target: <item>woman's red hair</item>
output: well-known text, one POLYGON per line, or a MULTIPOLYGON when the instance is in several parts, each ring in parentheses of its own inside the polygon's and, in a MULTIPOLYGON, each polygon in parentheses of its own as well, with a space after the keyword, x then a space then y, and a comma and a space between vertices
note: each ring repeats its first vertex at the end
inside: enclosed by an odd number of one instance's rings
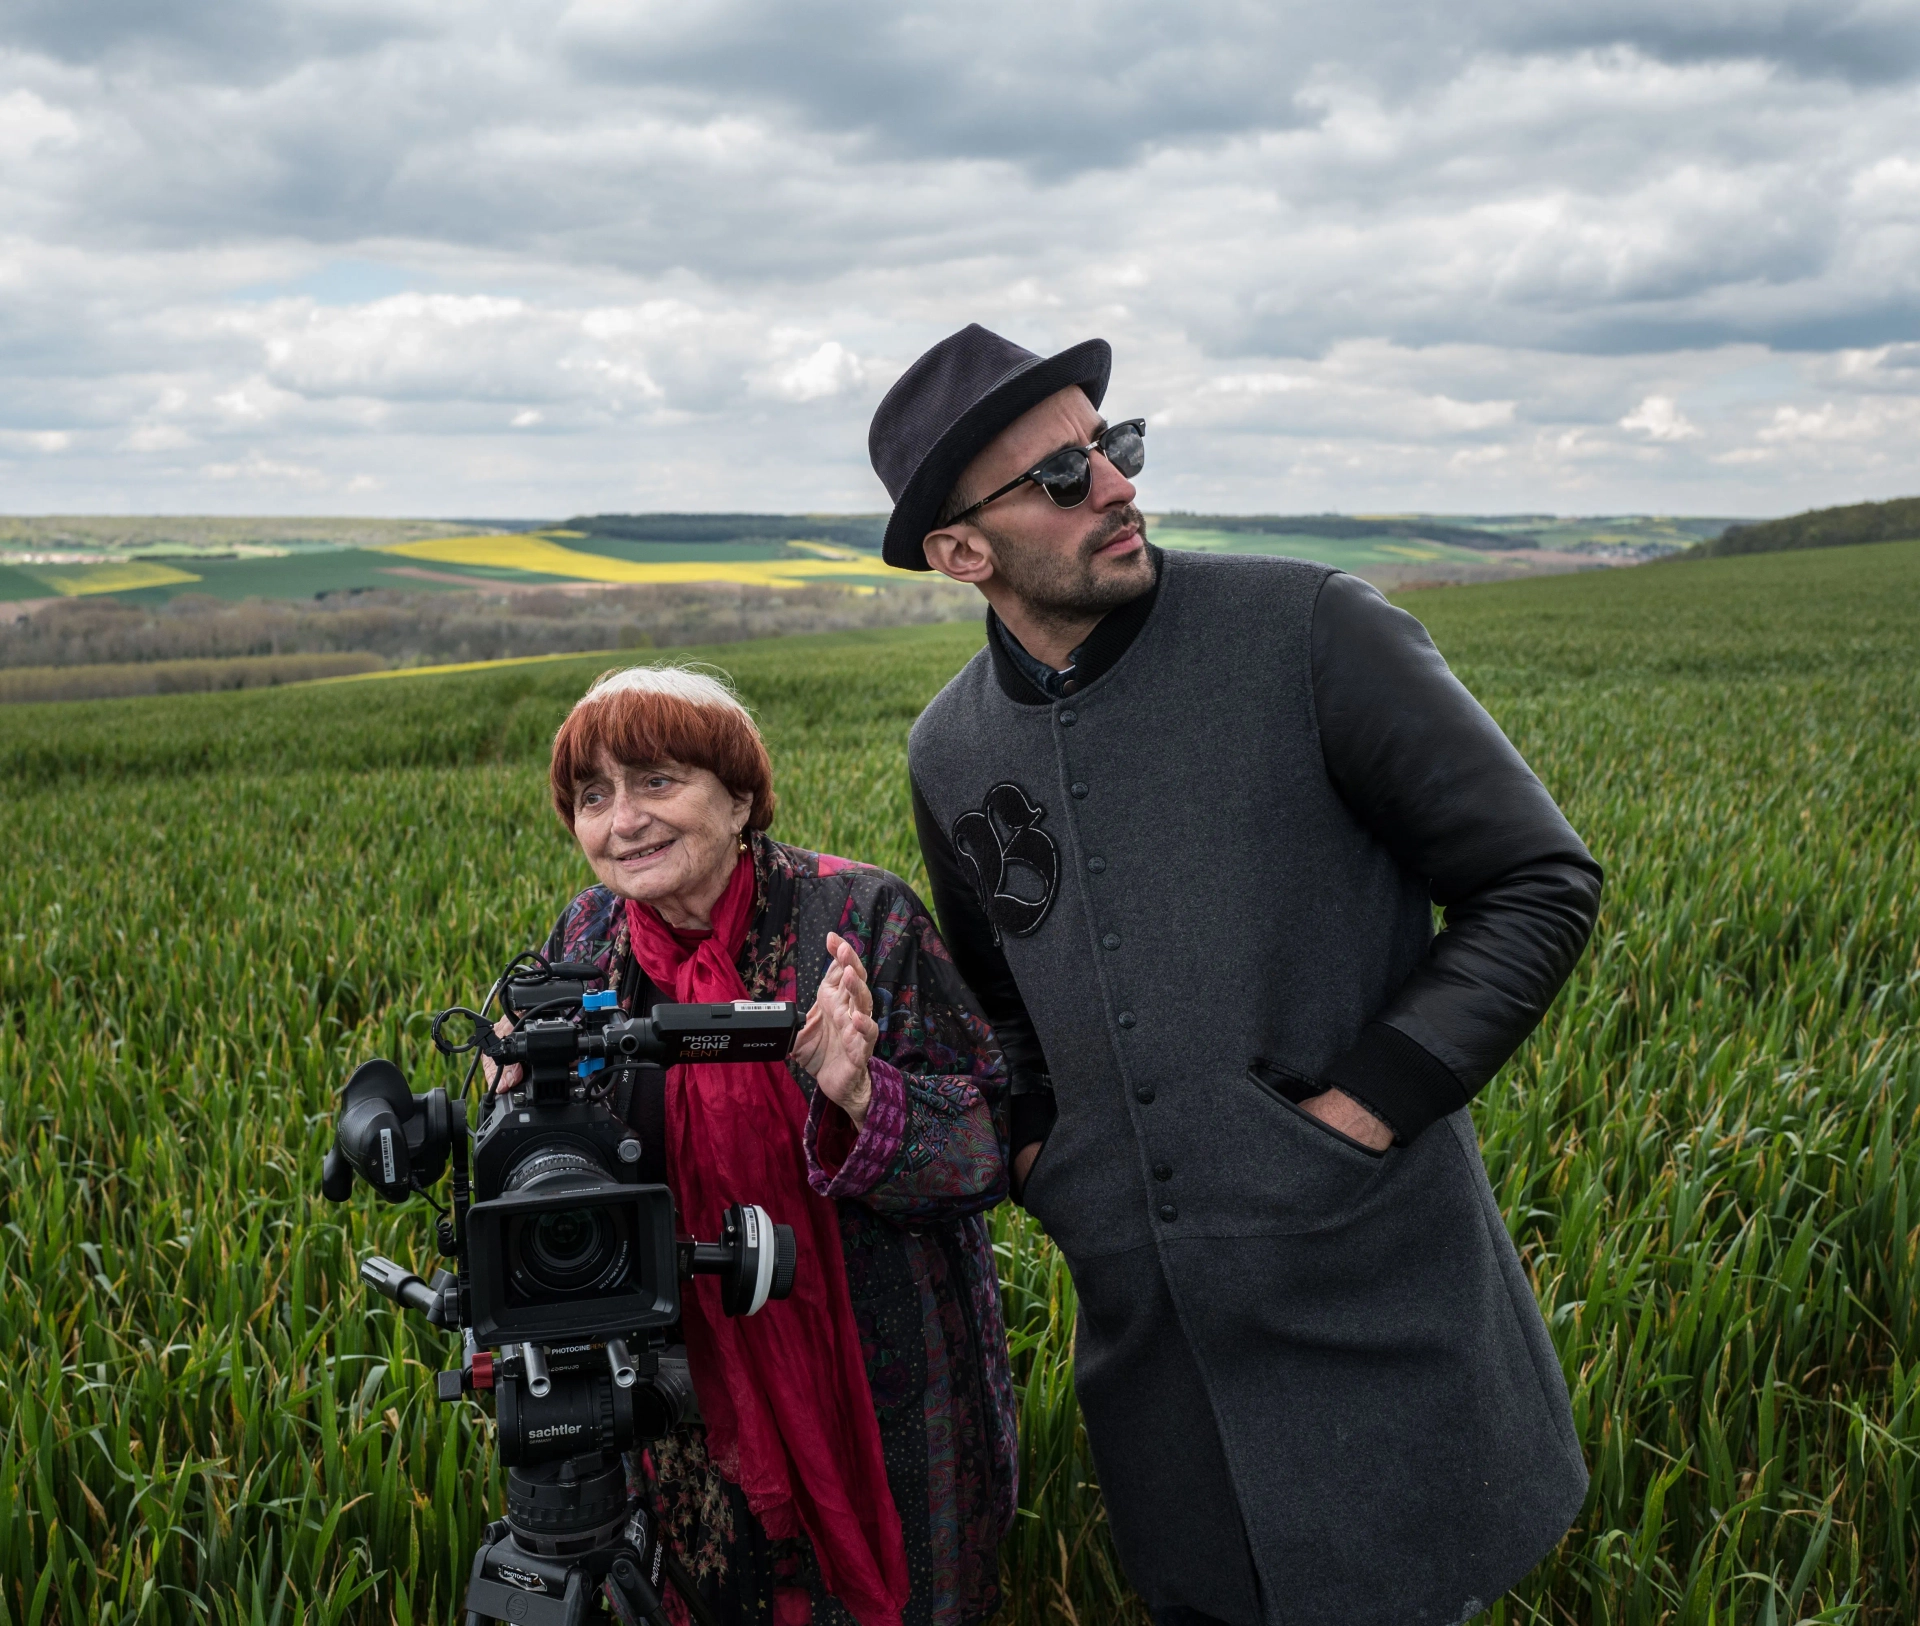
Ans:
POLYGON ((639 667, 603 675, 573 709, 554 737, 549 780, 555 809, 571 832, 575 824, 574 799, 578 786, 596 771, 603 755, 624 766, 643 767, 669 763, 711 771, 731 793, 752 796, 748 827, 760 831, 770 827, 775 809, 770 758, 753 719, 723 683, 707 674, 676 667, 639 667))

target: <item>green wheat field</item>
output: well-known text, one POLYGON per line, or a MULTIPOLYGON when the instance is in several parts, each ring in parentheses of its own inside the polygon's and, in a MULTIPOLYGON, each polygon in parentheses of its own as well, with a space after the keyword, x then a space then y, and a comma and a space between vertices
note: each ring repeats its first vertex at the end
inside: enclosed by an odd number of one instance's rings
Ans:
MULTIPOLYGON (((423 1089, 451 1078, 427 1043, 426 1012, 481 991, 505 955, 541 936, 585 869, 544 802, 545 742, 600 660, 246 692, 0 711, 5 854, 0 916, 0 1623, 441 1621, 454 1617, 471 1542, 499 1493, 480 1412, 430 1398, 450 1345, 357 1286, 356 1261, 375 1248, 426 1266, 427 1214, 316 1197, 333 1090, 363 1057, 394 1056, 423 1089)), ((1549 1018, 1476 1105, 1489 1168, 1563 1358, 1594 1486, 1574 1533, 1490 1618, 1497 1622, 1903 1624, 1920 1619, 1920 1032, 1920 542, 1694 562, 1405 596, 1453 664, 1516 741, 1609 870, 1597 938, 1549 1018)), ((919 875, 903 765, 909 722, 980 638, 972 624, 715 649, 764 722, 779 771, 778 835, 919 875)), ((1059 1260, 1011 1209, 997 1219, 1023 1412, 1023 1512, 1006 1550, 1010 1624, 1140 1621, 1112 1557, 1070 1383, 1073 1290, 1059 1260)))

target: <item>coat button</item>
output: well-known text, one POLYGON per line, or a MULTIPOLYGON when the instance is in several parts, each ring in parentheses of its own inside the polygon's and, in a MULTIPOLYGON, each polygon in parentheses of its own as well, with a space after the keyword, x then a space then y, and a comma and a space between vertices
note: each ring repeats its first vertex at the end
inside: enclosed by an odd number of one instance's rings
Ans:
POLYGON ((1077 721, 1077 713, 1071 709, 1064 709, 1058 713, 1059 724, 1063 727, 1073 727, 1077 721))
POLYGON ((1121 1011, 1117 1018, 1118 1025, 1123 1029, 1131 1030, 1136 1024, 1136 1015, 1130 1011, 1121 1011))
POLYGON ((1163 1162, 1154 1165, 1152 1169, 1153 1176, 1156 1180, 1164 1182, 1170 1180, 1173 1174, 1172 1166, 1163 1162))
POLYGON ((1177 1206, 1172 1203, 1164 1203, 1160 1205, 1159 1212, 1160 1217, 1163 1221, 1172 1222, 1176 1220, 1178 1216, 1177 1206))
POLYGON ((1096 874, 1104 873, 1107 868, 1107 862, 1103 857, 1095 855, 1089 858, 1088 863, 1089 871, 1096 874))
POLYGON ((1075 782, 1069 786, 1071 796, 1076 799, 1085 799, 1089 792, 1089 788, 1085 783, 1075 782))
POLYGON ((1121 945, 1121 938, 1115 933, 1106 933, 1101 940, 1103 947, 1110 951, 1119 949, 1121 945))
POLYGON ((1135 1091, 1137 1101, 1143 1104, 1151 1104, 1155 1098, 1155 1091, 1151 1085, 1141 1085, 1135 1091))
POLYGON ((1061 682, 1061 692, 1066 695, 1070 695, 1076 692, 1079 686, 1077 679, 1067 678, 1061 682))

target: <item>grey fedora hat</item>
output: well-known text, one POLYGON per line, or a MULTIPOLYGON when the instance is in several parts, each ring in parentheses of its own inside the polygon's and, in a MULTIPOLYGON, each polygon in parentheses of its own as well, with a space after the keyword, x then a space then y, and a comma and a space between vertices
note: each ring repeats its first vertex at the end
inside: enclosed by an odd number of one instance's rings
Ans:
POLYGON ((974 323, 933 345, 905 371, 879 404, 869 429, 870 460, 895 505, 885 532, 882 555, 889 565, 908 570, 929 570, 921 544, 961 472, 999 432, 1032 407, 1069 385, 1079 385, 1096 408, 1103 399, 1111 368, 1111 348, 1104 339, 1087 340, 1046 359, 974 323))

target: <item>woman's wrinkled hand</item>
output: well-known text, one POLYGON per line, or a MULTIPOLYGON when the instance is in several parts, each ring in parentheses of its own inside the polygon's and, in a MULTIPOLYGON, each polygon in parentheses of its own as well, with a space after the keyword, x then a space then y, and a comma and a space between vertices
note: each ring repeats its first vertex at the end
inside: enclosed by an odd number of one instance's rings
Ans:
MULTIPOLYGON (((481 1062, 484 1077, 494 1093, 507 1093, 519 1085, 524 1076, 524 1068, 519 1064, 511 1064, 501 1070, 491 1058, 482 1055, 481 1062)), ((503 1017, 493 1026, 497 1036, 505 1037, 513 1031, 512 1018, 503 1017)))
POLYGON ((813 1077, 818 1088, 846 1114, 857 1130, 863 1126, 871 1099, 870 1065, 879 1030, 872 1016, 873 1003, 865 966, 851 944, 832 931, 825 940, 832 962, 822 979, 816 999, 792 1046, 791 1059, 813 1077))

